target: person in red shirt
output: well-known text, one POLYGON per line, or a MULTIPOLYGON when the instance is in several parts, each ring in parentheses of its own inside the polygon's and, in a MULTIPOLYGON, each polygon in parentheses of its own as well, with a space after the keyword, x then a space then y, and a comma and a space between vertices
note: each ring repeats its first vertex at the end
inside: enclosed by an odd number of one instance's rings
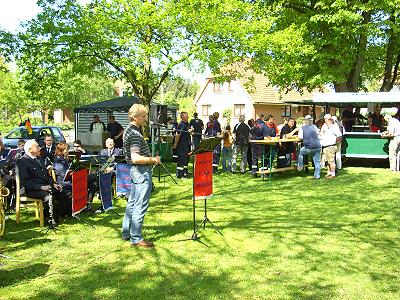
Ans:
POLYGON ((274 121, 274 117, 272 115, 268 115, 266 123, 267 126, 270 130, 270 134, 271 132, 270 136, 273 137, 278 135, 279 131, 279 130, 275 124, 274 121), (275 134, 273 134, 273 131, 275 131, 275 134))

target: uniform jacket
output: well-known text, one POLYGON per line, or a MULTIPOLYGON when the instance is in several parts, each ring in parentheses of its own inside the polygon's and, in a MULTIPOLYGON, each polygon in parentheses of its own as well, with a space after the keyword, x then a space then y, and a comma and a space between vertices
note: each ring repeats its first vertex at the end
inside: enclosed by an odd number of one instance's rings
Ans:
POLYGON ((33 159, 26 154, 22 158, 17 161, 17 165, 22 186, 24 186, 26 191, 39 191, 41 188, 41 186, 50 185, 54 182, 53 181, 47 169, 47 166, 44 161, 42 157, 38 157, 35 159, 33 159))
POLYGON ((42 147, 40 151, 40 155, 46 162, 46 158, 47 158, 52 162, 54 162, 54 160, 55 146, 53 143, 50 149, 50 153, 48 153, 47 148, 47 146, 42 147))

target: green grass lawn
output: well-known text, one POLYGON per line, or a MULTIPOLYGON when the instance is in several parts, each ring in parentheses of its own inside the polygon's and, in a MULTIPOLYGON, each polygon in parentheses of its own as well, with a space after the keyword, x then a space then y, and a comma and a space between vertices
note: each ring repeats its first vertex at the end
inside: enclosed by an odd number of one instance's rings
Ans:
MULTIPOLYGON (((45 234, 31 216, 33 211, 22 211, 22 223, 16 225, 14 215, 6 224, 6 233, 0 240, 0 253, 13 259, 0 258, 0 299, 7 299, 395 299, 400 299, 400 214, 399 175, 384 169, 346 168, 337 179, 313 181, 310 176, 293 172, 276 174, 271 182, 253 179, 248 175, 216 175, 214 183, 214 196, 208 202, 208 216, 224 235, 219 235, 210 225, 200 231, 201 241, 208 246, 192 241, 179 242, 192 235, 192 180, 184 180, 175 185, 167 178, 166 187, 156 181, 157 190, 152 197, 150 207, 145 220, 144 235, 155 242, 155 249, 133 248, 121 240, 120 230, 122 218, 113 214, 106 214, 84 217, 95 225, 95 229, 71 219, 60 226, 60 231, 45 234)), ((116 203, 118 213, 124 213, 124 201, 119 199, 116 203)), ((202 217, 203 202, 198 202, 198 222, 202 217)))

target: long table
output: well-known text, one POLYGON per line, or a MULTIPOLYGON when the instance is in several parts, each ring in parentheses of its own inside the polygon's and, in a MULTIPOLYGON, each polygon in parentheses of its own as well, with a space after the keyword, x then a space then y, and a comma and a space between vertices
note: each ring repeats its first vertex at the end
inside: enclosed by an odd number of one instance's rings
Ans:
MULTIPOLYGON (((269 181, 272 177, 272 173, 275 172, 286 171, 295 169, 293 166, 281 168, 276 168, 272 169, 272 154, 273 148, 276 144, 281 143, 294 142, 298 142, 301 140, 297 137, 289 138, 283 138, 283 139, 276 137, 260 140, 250 140, 250 143, 258 144, 262 145, 262 169, 257 172, 259 174, 269 174, 269 181), (265 149, 266 145, 270 147, 269 156, 269 166, 268 170, 265 170, 265 149)), ((263 178, 264 180, 264 175, 263 178)))

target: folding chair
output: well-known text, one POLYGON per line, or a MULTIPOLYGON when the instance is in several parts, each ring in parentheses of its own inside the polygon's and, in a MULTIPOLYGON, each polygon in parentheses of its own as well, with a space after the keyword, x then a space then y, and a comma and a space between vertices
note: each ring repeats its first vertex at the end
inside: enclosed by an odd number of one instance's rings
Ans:
POLYGON ((35 198, 28 197, 22 194, 21 193, 21 184, 18 172, 18 168, 16 166, 16 173, 15 177, 16 183, 16 223, 19 224, 20 222, 20 208, 22 203, 25 207, 34 207, 35 209, 35 219, 39 219, 40 225, 40 227, 44 227, 44 217, 43 200, 35 198))

